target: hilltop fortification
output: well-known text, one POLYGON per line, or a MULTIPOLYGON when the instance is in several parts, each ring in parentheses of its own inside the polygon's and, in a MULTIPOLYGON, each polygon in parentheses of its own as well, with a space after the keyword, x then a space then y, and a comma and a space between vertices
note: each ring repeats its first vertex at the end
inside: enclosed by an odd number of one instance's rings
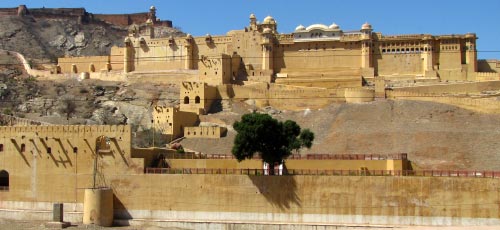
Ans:
POLYGON ((0 16, 18 16, 23 17, 30 16, 36 19, 59 19, 63 18, 68 19, 73 19, 80 23, 94 23, 103 22, 117 26, 128 26, 134 24, 142 24, 148 20, 152 21, 154 25, 159 26, 172 27, 172 21, 168 20, 161 20, 156 17, 156 8, 151 5, 149 12, 144 12, 129 14, 95 14, 87 12, 85 8, 34 8, 28 9, 26 5, 21 5, 15 8, 0 8, 0 16))

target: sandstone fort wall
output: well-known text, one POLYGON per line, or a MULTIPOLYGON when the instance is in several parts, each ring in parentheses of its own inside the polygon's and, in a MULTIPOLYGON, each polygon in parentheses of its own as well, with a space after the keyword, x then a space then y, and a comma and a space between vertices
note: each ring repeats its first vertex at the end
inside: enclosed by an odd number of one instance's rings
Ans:
POLYGON ((109 56, 92 56, 88 57, 82 57, 60 58, 58 59, 58 63, 60 67, 62 73, 70 73, 93 72, 98 72, 102 70, 107 71, 110 60, 109 56))
POLYGON ((463 108, 484 113, 491 113, 496 114, 500 113, 500 101, 492 99, 486 98, 481 99, 475 98, 464 98, 449 96, 441 96, 432 94, 428 94, 415 92, 393 91, 386 91, 387 98, 403 100, 408 100, 427 101, 440 103, 452 105, 463 108))
MULTIPOLYGON (((115 180, 142 188, 141 192, 123 187, 116 187, 115 194, 133 218, 160 219, 195 219, 203 221, 283 222, 290 223, 363 223, 380 224, 467 225, 472 218, 478 218, 476 223, 498 222, 499 215, 496 200, 498 193, 498 180, 490 179, 446 178, 368 177, 304 176, 250 176, 228 175, 146 175, 144 176, 118 176, 115 180), (170 183, 158 183, 158 181, 167 181, 170 183)), ((118 216, 124 214, 123 207, 118 206, 116 212, 118 216)))
POLYGON ((227 129, 223 127, 203 127, 199 126, 201 127, 185 127, 184 130, 184 137, 189 138, 203 138, 216 139, 220 139, 227 131, 227 129))
MULTIPOLYGON (((406 165, 406 161, 400 160, 343 160, 339 159, 333 160, 324 159, 320 160, 296 159, 286 159, 286 168, 289 170, 337 170, 407 170, 406 165)), ((261 159, 256 159, 246 160, 239 162, 235 159, 168 159, 169 166, 172 168, 178 168, 180 169, 184 168, 193 169, 195 168, 218 169, 222 170, 227 169, 263 169, 263 164, 261 159)))
MULTIPOLYGON (((50 210, 50 203, 66 203, 68 215, 81 215, 84 189, 93 185, 94 165, 97 161, 96 186, 109 186, 114 192, 115 217, 119 219, 137 219, 178 221, 182 220, 209 221, 233 221, 249 223, 262 222, 308 224, 347 223, 443 225, 500 224, 498 201, 500 183, 498 179, 486 178, 409 177, 401 176, 348 176, 306 175, 286 176, 179 174, 144 174, 145 160, 133 157, 130 142, 130 126, 30 126, 26 127, 0 127, 0 169, 9 172, 9 188, 0 190, 0 212, 9 213, 2 216, 12 216, 12 210, 25 209, 16 216, 32 213, 31 219, 36 221, 36 213, 45 213, 50 210), (106 149, 101 145, 110 145, 106 149)), ((235 161, 195 160, 184 161, 170 158, 171 164, 201 167, 234 167, 235 161)), ((290 167, 329 168, 329 160, 290 161, 290 167)), ((357 166, 366 167, 370 170, 379 167, 398 169, 397 162, 373 160, 357 166)), ((248 168, 255 164, 257 168, 261 161, 246 161, 242 164, 248 168)), ((140 157, 151 152, 143 151, 135 155, 140 157)), ((153 163, 155 155, 147 160, 153 163)), ((352 164, 360 163, 352 160, 352 164)))
POLYGON ((402 87, 393 88, 392 91, 396 92, 400 91, 420 93, 426 94, 434 94, 439 95, 448 93, 449 94, 456 94, 477 93, 483 91, 490 90, 494 90, 500 88, 500 81, 487 81, 485 82, 470 82, 447 84, 441 84, 420 86, 402 87))

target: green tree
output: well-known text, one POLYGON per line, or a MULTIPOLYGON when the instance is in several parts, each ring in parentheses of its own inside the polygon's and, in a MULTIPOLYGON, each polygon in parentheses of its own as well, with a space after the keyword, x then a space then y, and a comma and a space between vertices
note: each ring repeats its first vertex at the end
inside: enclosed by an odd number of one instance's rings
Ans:
POLYGON ((292 154, 292 151, 298 151, 303 147, 310 148, 314 139, 314 133, 307 129, 301 130, 300 126, 295 122, 290 120, 283 122, 277 120, 266 114, 251 113, 243 115, 241 121, 235 122, 233 126, 237 133, 232 150, 232 153, 239 162, 245 159, 251 159, 256 153, 260 155, 263 161, 272 165, 278 164, 292 154))

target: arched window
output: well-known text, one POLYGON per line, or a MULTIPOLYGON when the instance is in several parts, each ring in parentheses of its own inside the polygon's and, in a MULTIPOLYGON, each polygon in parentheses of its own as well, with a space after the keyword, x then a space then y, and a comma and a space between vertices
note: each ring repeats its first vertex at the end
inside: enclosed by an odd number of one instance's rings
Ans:
POLYGON ((25 144, 21 144, 20 150, 21 152, 25 152, 26 150, 26 145, 25 144))
POLYGON ((201 97, 197 96, 195 98, 195 104, 199 104, 200 102, 200 98, 201 97))
POLYGON ((0 144, 0 152, 3 152, 4 151, 4 147, 3 144, 0 144))
POLYGON ((74 154, 78 153, 78 147, 73 147, 73 153, 76 153, 74 154))
POLYGON ((9 189, 9 173, 7 171, 3 170, 1 170, 0 173, 0 191, 8 191, 9 189))
POLYGON ((189 104, 189 98, 190 97, 186 96, 184 98, 184 104, 189 104))

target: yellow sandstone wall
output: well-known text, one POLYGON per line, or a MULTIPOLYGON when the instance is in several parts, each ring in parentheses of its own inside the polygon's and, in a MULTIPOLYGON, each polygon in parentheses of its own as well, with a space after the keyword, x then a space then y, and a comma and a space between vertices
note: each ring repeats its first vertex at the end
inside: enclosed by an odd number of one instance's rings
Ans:
POLYGON ((98 167, 97 186, 110 185, 102 175, 122 173, 130 174, 143 172, 143 160, 130 158, 131 150, 131 134, 129 126, 26 126, 24 127, 0 127, 0 142, 3 146, 3 150, 0 154, 0 170, 5 170, 10 174, 9 183, 10 191, 0 192, 0 200, 9 201, 58 202, 79 203, 83 202, 83 188, 92 187, 92 178, 94 166, 94 159, 96 152, 96 141, 99 136, 105 136, 110 138, 110 151, 98 155, 98 167))
POLYGON ((361 68, 361 46, 360 42, 305 42, 303 43, 295 43, 291 45, 280 45, 275 52, 275 58, 274 67, 276 72, 281 72, 285 69, 304 69, 327 68, 333 69, 341 67, 361 68))
POLYGON ((227 130, 226 128, 222 127, 202 127, 198 126, 200 127, 185 127, 184 130, 184 137, 189 138, 202 138, 219 139, 224 135, 227 130))
POLYGON ((127 208, 126 212, 135 218, 193 219, 204 221, 237 221, 264 222, 271 221, 285 223, 344 223, 449 225, 453 224, 458 225, 475 223, 468 218, 480 218, 477 223, 498 222, 499 215, 498 198, 500 185, 498 179, 476 178, 403 177, 383 177, 299 176, 257 176, 235 175, 166 175, 122 176, 118 175, 111 180, 113 184, 126 186, 115 186, 115 195, 122 205, 117 205, 115 212, 120 215, 120 209, 127 208), (169 183, 158 183, 164 181, 169 183))
POLYGON ((217 87, 207 85, 207 83, 203 82, 182 82, 180 92, 180 111, 191 112, 198 114, 206 114, 209 110, 212 104, 217 97, 217 87))
POLYGON ((125 51, 123 47, 121 47, 113 46, 112 48, 111 46, 110 60, 111 70, 119 70, 123 71, 124 65, 124 53, 125 51))
MULTIPOLYGON (((0 155, 0 170, 9 171, 9 191, 0 190, 0 207, 1 211, 17 209, 37 210, 48 207, 47 203, 62 202, 79 206, 83 201, 83 189, 92 185, 96 138, 103 136, 110 137, 110 151, 99 153, 97 168, 97 186, 109 186, 114 192, 115 218, 139 218, 162 220, 229 221, 248 222, 319 223, 421 224, 426 225, 500 224, 498 202, 500 183, 499 179, 483 178, 411 177, 383 176, 328 176, 324 175, 296 176, 201 175, 143 174, 145 161, 131 157, 129 126, 36 126, 32 127, 0 127, 0 141, 4 148, 0 155), (20 151, 21 144, 25 144, 25 151, 20 151), (73 153, 73 147, 77 147, 77 151, 73 153)), ((233 167, 234 161, 206 160, 195 162, 197 167, 233 167)), ((327 161, 310 160, 303 162, 297 160, 297 167, 330 167, 327 161)), ((245 161, 240 167, 258 167, 261 161, 245 161)), ((397 169, 397 164, 380 160, 385 167, 397 169)), ((369 161, 364 167, 376 167, 379 161, 369 161)), ((288 166, 293 168, 293 161, 289 160, 288 166)), ((343 162, 331 163, 340 166, 343 162)), ((140 155, 149 152, 144 150, 140 155)))
POLYGON ((478 72, 494 72, 499 73, 500 71, 500 61, 498 60, 478 60, 478 72))
POLYGON ((489 90, 497 90, 500 86, 500 81, 496 81, 476 82, 470 82, 449 84, 429 85, 425 86, 421 86, 403 87, 393 88, 392 91, 396 92, 400 91, 420 93, 426 94, 436 94, 455 93, 459 93, 463 94, 468 93, 478 93, 482 91, 489 90))
POLYGON ((107 65, 110 61, 110 56, 89 56, 87 57, 79 57, 59 58, 58 63, 61 69, 61 73, 73 73, 73 65, 77 66, 76 67, 76 73, 87 72, 99 72, 102 70, 107 70, 107 65), (93 64, 93 69, 92 67, 93 64))
POLYGON ((437 96, 434 94, 427 94, 415 92, 395 91, 387 91, 387 98, 402 100, 406 100, 427 101, 446 104, 453 105, 462 108, 482 113, 495 114, 500 113, 500 101, 494 99, 488 98, 465 98, 450 96, 437 96))
POLYGON ((153 121, 155 129, 160 132, 164 134, 171 135, 175 138, 181 137, 184 133, 186 127, 195 125, 198 121, 198 115, 195 113, 182 111, 178 108, 158 106, 155 106, 153 113, 153 121))
MULTIPOLYGON (((406 161, 400 160, 317 160, 295 159, 286 159, 286 168, 289 170, 297 170, 301 169, 312 170, 407 170, 406 165, 406 161)), ((171 168, 199 168, 222 169, 263 169, 262 159, 245 160, 239 163, 236 159, 168 159, 171 168)))
POLYGON ((397 53, 385 53, 383 54, 375 55, 374 60, 379 76, 404 75, 423 75, 424 72, 423 67, 422 55, 418 53, 405 54, 397 53))

